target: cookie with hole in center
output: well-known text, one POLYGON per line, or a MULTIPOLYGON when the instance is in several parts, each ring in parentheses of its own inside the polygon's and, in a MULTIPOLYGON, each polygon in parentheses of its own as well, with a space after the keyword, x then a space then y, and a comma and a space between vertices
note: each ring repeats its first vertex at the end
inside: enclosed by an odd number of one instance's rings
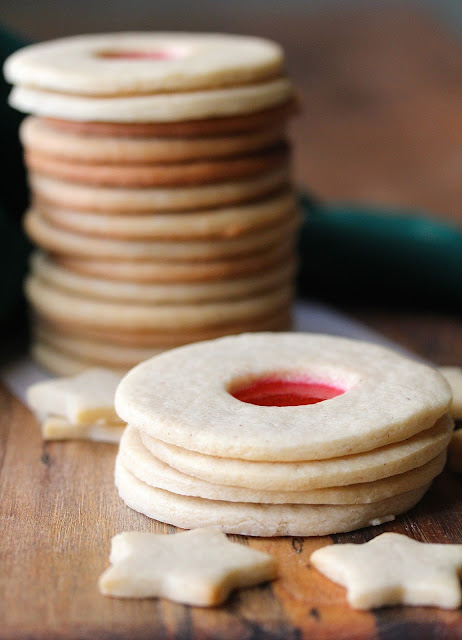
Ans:
POLYGON ((359 453, 406 439, 430 427, 447 412, 451 401, 451 390, 442 375, 435 369, 378 345, 326 335, 301 333, 258 333, 224 338, 179 348, 147 361, 129 373, 120 384, 116 393, 116 408, 122 418, 150 436, 180 447, 209 455, 258 461, 287 461, 316 460, 359 453))
POLYGON ((4 66, 5 77, 12 84, 18 84, 63 93, 92 96, 129 96, 161 92, 206 90, 217 87, 231 87, 263 82, 282 75, 284 65, 284 55, 280 45, 262 38, 224 34, 133 32, 122 32, 71 36, 28 46, 10 56, 4 66))

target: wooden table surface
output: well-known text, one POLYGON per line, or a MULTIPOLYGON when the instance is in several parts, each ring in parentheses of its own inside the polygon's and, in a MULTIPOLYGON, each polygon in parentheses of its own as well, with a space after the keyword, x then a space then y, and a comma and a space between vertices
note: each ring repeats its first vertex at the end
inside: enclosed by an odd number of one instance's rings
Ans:
MULTIPOLYGON (((0 639, 45 639, 221 639, 373 639, 385 640, 462 638, 462 611, 397 607, 369 612, 355 612, 346 605, 344 591, 310 568, 309 555, 314 549, 329 542, 364 541, 384 531, 404 532, 421 541, 462 543, 462 478, 449 472, 442 475, 422 502, 408 514, 380 527, 326 538, 243 539, 244 544, 273 553, 280 561, 280 578, 272 584, 236 593, 225 606, 212 610, 185 607, 164 601, 124 601, 100 597, 95 581, 107 565, 110 537, 121 530, 172 531, 171 527, 158 524, 126 508, 117 497, 112 478, 114 446, 76 442, 43 444, 33 416, 1 386, 0 391, 0 639)), ((455 39, 427 19, 405 13, 390 12, 385 14, 325 15, 301 26, 295 18, 281 32, 280 39, 288 50, 291 72, 305 99, 305 115, 294 124, 298 178, 324 198, 419 206, 462 224, 462 49, 455 39)), ((368 309, 366 304, 347 311, 390 338, 439 364, 462 364, 462 325, 460 315, 413 311, 401 312, 388 308, 368 309)))

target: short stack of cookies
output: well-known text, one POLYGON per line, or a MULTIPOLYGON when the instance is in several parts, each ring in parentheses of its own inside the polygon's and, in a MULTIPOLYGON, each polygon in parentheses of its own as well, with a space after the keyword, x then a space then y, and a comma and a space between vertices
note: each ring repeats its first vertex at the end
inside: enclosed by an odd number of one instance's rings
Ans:
POLYGON ((20 128, 31 192, 31 206, 25 217, 26 232, 39 249, 33 256, 26 290, 33 312, 33 351, 36 359, 54 372, 67 375, 97 364, 123 371, 159 351, 190 342, 244 331, 277 330, 289 328, 295 266, 294 245, 299 220, 291 181, 290 152, 284 128, 295 107, 294 88, 284 72, 284 54, 278 45, 262 39, 228 35, 125 33, 73 37, 27 47, 7 59, 4 76, 15 85, 9 102, 19 110, 31 114, 20 128))
POLYGON ((303 536, 326 535, 382 523, 414 507, 443 468, 454 423, 448 413, 452 391, 437 370, 376 345, 324 335, 288 333, 260 333, 222 338, 177 348, 139 365, 125 376, 116 392, 116 412, 128 425, 122 438, 116 463, 115 480, 122 500, 130 507, 150 517, 183 528, 216 526, 229 533, 262 536, 303 536))

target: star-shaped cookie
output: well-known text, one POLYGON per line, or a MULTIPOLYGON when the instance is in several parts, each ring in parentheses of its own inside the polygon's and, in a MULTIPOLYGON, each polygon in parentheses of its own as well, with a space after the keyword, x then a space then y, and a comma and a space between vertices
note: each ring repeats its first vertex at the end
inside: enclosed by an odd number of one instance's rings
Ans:
POLYGON ((311 556, 310 561, 315 568, 332 580, 347 588, 347 601, 353 608, 365 609, 398 604, 433 606, 445 608, 458 608, 461 603, 461 591, 459 575, 462 571, 462 545, 421 543, 398 533, 385 533, 364 544, 341 544, 324 547, 315 551, 311 556))
POLYGON ((97 421, 109 421, 122 423, 114 408, 114 398, 116 389, 122 376, 109 370, 100 368, 91 368, 75 376, 52 379, 34 384, 27 389, 27 403, 41 421, 50 415, 62 417, 72 424, 77 425, 93 423, 97 421))
POLYGON ((104 421, 101 423, 74 425, 65 419, 58 416, 50 416, 41 423, 41 431, 44 440, 59 440, 82 439, 93 441, 112 443, 119 443, 125 427, 118 422, 108 422, 104 421))
POLYGON ((136 532, 126 532, 115 536, 112 540, 110 559, 111 565, 99 579, 99 590, 105 595, 129 598, 161 597, 185 604, 200 606, 213 606, 222 603, 234 588, 247 587, 276 578, 276 560, 267 554, 230 541, 224 533, 212 528, 202 528, 170 535, 136 532))

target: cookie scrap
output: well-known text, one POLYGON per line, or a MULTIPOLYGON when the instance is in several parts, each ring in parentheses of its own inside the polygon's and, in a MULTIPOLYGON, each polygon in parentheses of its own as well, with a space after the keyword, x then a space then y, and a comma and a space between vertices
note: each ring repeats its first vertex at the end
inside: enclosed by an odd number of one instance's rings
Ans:
POLYGON ((436 606, 444 608, 456 608, 461 605, 462 593, 458 576, 462 573, 462 545, 450 544, 431 544, 419 542, 397 533, 385 533, 364 544, 341 544, 324 547, 315 551, 311 556, 310 561, 315 568, 333 581, 347 588, 347 600, 352 607, 358 609, 368 609, 399 604, 423 606, 436 606))
POLYGON ((49 380, 32 385, 27 389, 27 405, 42 419, 47 416, 54 415, 62 416, 73 425, 89 424, 97 421, 116 422, 121 422, 114 409, 114 401, 115 391, 120 381, 122 376, 103 368, 91 368, 75 376, 49 380))
POLYGON ((125 424, 117 415, 114 408, 115 391, 122 375, 104 368, 90 368, 77 375, 58 378, 34 384, 27 389, 27 404, 41 423, 42 436, 46 440, 84 439, 96 441, 119 443, 125 424))
POLYGON ((455 420, 462 420, 462 367, 452 366, 445 366, 443 367, 439 367, 439 372, 445 377, 451 388, 453 396, 450 412, 455 420))
POLYGON ((42 436, 44 440, 56 440, 83 439, 93 441, 113 443, 119 443, 125 428, 125 425, 118 422, 112 422, 76 425, 72 424, 65 419, 58 416, 50 416, 42 422, 41 427, 42 436))
POLYGON ((270 555, 229 541, 225 534, 213 528, 202 528, 170 535, 135 532, 124 532, 112 538, 110 557, 111 566, 99 578, 99 588, 102 594, 122 598, 142 598, 161 597, 185 604, 200 606, 215 606, 223 603, 233 589, 251 586, 274 579, 277 573, 276 560, 270 555))

